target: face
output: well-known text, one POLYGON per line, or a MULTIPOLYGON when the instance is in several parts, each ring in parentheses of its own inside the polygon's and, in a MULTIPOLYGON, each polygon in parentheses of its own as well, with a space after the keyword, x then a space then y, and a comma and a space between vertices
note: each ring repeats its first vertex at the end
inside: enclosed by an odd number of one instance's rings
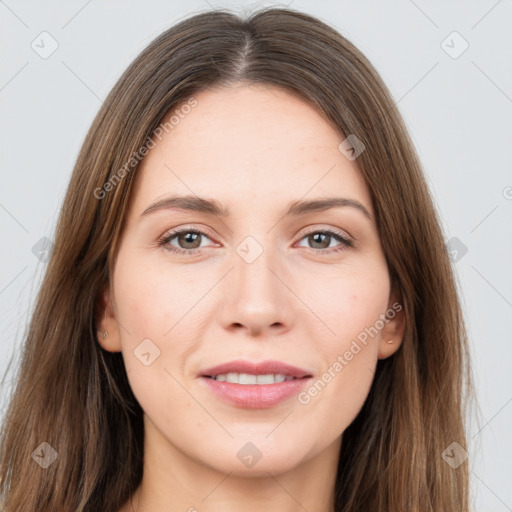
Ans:
POLYGON ((391 292, 389 274, 379 238, 370 194, 355 160, 350 160, 337 148, 345 138, 305 101, 278 88, 259 85, 240 85, 232 88, 212 89, 195 95, 195 107, 183 110, 141 163, 115 262, 112 286, 105 296, 107 338, 99 340, 106 350, 122 352, 130 384, 145 414, 146 432, 161 448, 225 473, 256 475, 290 470, 319 454, 338 451, 342 433, 358 413, 369 392, 377 360, 391 355, 400 345, 404 319, 391 292), (328 198, 345 199, 323 209, 290 207, 297 202, 323 201, 328 198), (237 360, 249 366, 234 365, 209 371, 212 367, 237 360), (189 196, 188 202, 165 201, 176 196, 189 196), (226 212, 223 216, 206 204, 207 200, 226 212), (260 458, 252 468, 250 457, 260 458), (256 374, 278 377, 252 377, 256 374))

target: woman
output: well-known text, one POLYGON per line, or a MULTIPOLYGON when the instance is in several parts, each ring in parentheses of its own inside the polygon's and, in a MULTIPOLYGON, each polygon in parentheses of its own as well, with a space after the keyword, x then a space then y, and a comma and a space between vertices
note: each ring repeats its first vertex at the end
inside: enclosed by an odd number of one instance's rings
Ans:
POLYGON ((470 386, 465 328, 440 225, 414 149, 390 94, 372 65, 350 42, 323 22, 294 10, 264 9, 244 20, 224 10, 194 15, 161 34, 131 64, 102 105, 79 154, 58 223, 55 244, 29 330, 20 373, 2 432, 0 480, 4 511, 160 511, 303 510, 323 512, 388 511, 468 511, 469 503, 463 404, 470 386))

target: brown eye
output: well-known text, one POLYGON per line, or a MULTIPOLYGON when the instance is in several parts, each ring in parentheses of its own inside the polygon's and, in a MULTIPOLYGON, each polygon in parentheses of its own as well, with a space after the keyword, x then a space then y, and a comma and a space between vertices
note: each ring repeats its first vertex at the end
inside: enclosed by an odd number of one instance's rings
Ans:
POLYGON ((200 252, 201 246, 202 238, 209 238, 206 234, 200 231, 189 229, 182 229, 167 234, 159 241, 159 245, 172 252, 179 253, 191 253, 200 252), (177 245, 171 242, 176 239, 177 245))
POLYGON ((317 250, 317 252, 328 253, 341 251, 353 246, 352 241, 339 233, 328 230, 318 230, 305 235, 301 240, 306 239, 311 249, 317 250), (338 246, 331 246, 332 240, 339 242, 338 246))
POLYGON ((316 233, 308 235, 308 240, 311 244, 313 248, 323 249, 329 247, 332 237, 329 235, 322 233, 316 233))
POLYGON ((194 249, 200 247, 201 241, 201 237, 202 235, 196 232, 189 231, 187 232, 183 232, 179 233, 176 237, 181 248, 194 249))

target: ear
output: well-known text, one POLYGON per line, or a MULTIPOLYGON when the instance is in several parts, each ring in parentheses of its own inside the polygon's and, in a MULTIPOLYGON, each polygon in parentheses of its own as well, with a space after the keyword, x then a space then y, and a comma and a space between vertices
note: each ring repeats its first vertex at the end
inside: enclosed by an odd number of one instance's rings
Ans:
POLYGON ((402 299, 400 294, 393 292, 391 292, 384 320, 384 326, 381 332, 381 338, 379 346, 378 359, 386 359, 395 353, 402 344, 405 330, 405 312, 401 299, 399 302, 398 298, 402 299))
POLYGON ((96 312, 97 338, 102 348, 110 352, 117 352, 121 351, 120 333, 119 326, 115 316, 115 312, 111 298, 109 286, 107 286, 100 292, 100 296, 97 303, 96 312))

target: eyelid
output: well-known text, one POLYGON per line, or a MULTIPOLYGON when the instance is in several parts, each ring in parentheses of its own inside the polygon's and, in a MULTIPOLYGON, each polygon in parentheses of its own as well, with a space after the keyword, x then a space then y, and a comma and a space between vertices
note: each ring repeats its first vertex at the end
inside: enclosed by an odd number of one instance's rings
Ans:
POLYGON ((298 236, 298 242, 302 241, 306 237, 313 234, 321 233, 331 237, 339 242, 337 246, 319 249, 304 247, 310 252, 328 257, 332 254, 338 255, 347 250, 355 247, 354 239, 346 234, 342 231, 335 228, 327 228, 313 228, 298 236))
POLYGON ((354 241, 356 239, 346 231, 329 225, 313 224, 303 228, 297 237, 301 238, 312 233, 327 231, 332 232, 347 240, 354 241))
POLYGON ((184 225, 179 227, 171 229, 165 232, 160 238, 166 238, 170 236, 174 236, 179 234, 183 232, 196 232, 206 236, 211 239, 215 238, 210 229, 204 226, 200 225, 199 227, 196 225, 184 225))
MULTIPOLYGON (((165 233, 158 238, 158 245, 161 246, 166 245, 170 240, 183 233, 193 232, 201 235, 208 238, 213 241, 214 237, 210 234, 210 230, 204 226, 199 228, 193 225, 185 225, 183 226, 166 231, 165 233)), ((192 254, 192 253, 199 251, 205 248, 199 248, 188 250, 176 248, 177 251, 184 251, 192 254)))
MULTIPOLYGON (((339 228, 329 227, 318 227, 318 225, 311 225, 304 228, 302 232, 297 235, 297 240, 294 244, 298 243, 307 236, 318 233, 326 234, 334 238, 338 238, 339 245, 332 248, 317 249, 305 247, 314 253, 327 255, 328 254, 341 252, 354 246, 354 237, 339 228)), ((187 250, 175 246, 171 246, 169 242, 177 236, 183 233, 193 232, 211 239, 215 238, 211 236, 208 228, 204 227, 198 228, 192 225, 185 225, 181 227, 172 229, 164 233, 158 240, 158 245, 171 252, 184 255, 189 254, 190 256, 199 254, 206 248, 202 247, 187 250)))
MULTIPOLYGON (((321 231, 331 231, 348 240, 356 240, 356 238, 351 235, 346 231, 341 229, 326 225, 322 226, 318 224, 312 224, 305 227, 297 235, 300 239, 307 235, 321 231)), ((215 237, 207 227, 205 226, 196 227, 196 225, 185 225, 183 226, 166 231, 160 238, 166 237, 172 234, 177 234, 187 230, 198 232, 207 235, 211 239, 215 237)))

